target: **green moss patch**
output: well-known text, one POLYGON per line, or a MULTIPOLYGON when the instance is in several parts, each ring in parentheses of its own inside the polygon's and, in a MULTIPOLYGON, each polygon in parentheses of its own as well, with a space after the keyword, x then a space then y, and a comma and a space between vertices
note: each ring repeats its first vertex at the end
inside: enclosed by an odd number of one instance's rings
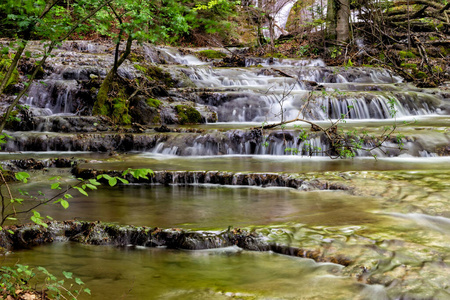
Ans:
POLYGON ((151 107, 153 107, 158 108, 161 104, 162 102, 160 100, 152 98, 148 98, 146 101, 147 104, 151 107))
POLYGON ((134 68, 141 72, 149 81, 155 81, 164 85, 168 87, 173 87, 176 83, 168 72, 163 71, 161 68, 143 63, 139 64, 134 64, 134 68))
POLYGON ((221 59, 227 56, 225 53, 215 50, 201 50, 203 51, 198 51, 197 54, 202 57, 210 59, 221 59))
MULTIPOLYGON (((0 77, 2 80, 5 76, 12 62, 12 60, 7 58, 0 58, 0 77)), ((18 69, 14 69, 12 75, 8 81, 6 85, 6 88, 11 85, 16 84, 19 82, 19 74, 17 70, 18 69)))
POLYGON ((416 58, 416 56, 413 52, 409 51, 399 51, 399 55, 402 59, 409 58, 416 58))
POLYGON ((180 124, 192 124, 201 123, 202 119, 202 117, 200 113, 194 108, 190 106, 184 105, 179 105, 175 106, 176 113, 177 112, 180 124))
POLYGON ((113 100, 112 107, 112 111, 111 116, 112 120, 116 123, 125 124, 130 124, 131 122, 131 118, 128 111, 128 104, 126 100, 122 98, 114 98, 113 100))
POLYGON ((279 58, 283 59, 288 57, 281 53, 276 52, 278 53, 267 53, 264 57, 268 58, 272 57, 273 58, 279 58))

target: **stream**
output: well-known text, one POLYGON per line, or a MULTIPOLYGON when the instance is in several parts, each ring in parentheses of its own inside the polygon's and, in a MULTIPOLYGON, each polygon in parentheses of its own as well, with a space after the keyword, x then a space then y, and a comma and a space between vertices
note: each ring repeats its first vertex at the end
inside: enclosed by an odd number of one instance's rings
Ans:
MULTIPOLYGON (((450 299, 450 133, 450 100, 447 89, 425 89, 412 86, 388 70, 368 67, 349 68, 325 66, 321 60, 246 58, 245 67, 218 67, 172 48, 142 48, 146 58, 184 80, 178 86, 168 90, 167 98, 175 102, 191 100, 199 111, 216 113, 218 121, 195 125, 168 125, 172 132, 157 132, 151 129, 138 133, 131 132, 121 133, 93 128, 95 120, 79 116, 81 82, 89 79, 90 74, 104 76, 112 58, 98 45, 78 43, 78 50, 69 44, 57 51, 55 57, 49 59, 53 72, 44 77, 45 85, 35 84, 24 103, 29 105, 35 119, 31 130, 8 132, 13 138, 0 151, 0 162, 33 158, 44 162, 56 157, 76 161, 79 169, 110 170, 125 170, 129 168, 148 168, 160 172, 173 172, 165 184, 141 183, 111 187, 102 186, 85 197, 74 193, 67 211, 56 205, 43 206, 39 211, 58 220, 74 219, 106 222, 115 224, 218 232, 237 227, 258 234, 271 243, 319 251, 328 256, 346 256, 351 262, 348 266, 281 254, 245 250, 236 246, 202 250, 187 250, 129 245, 122 247, 88 245, 64 241, 11 252, 3 258, 3 265, 18 263, 45 267, 56 276, 67 270, 82 278, 96 299, 450 299), (306 142, 298 137, 303 130, 309 131, 310 125, 298 122, 257 135, 251 127, 296 117, 311 89, 311 84, 321 86, 301 117, 326 126, 345 114, 344 130, 366 130, 373 134, 380 134, 385 126, 397 125, 402 137, 386 140, 380 149, 370 151, 358 150, 353 159, 332 159, 324 152, 308 153, 307 144, 326 150, 330 146, 322 136, 312 133, 306 142), (205 183, 187 179, 195 171, 227 171, 235 177, 250 174, 247 181, 231 180, 231 184, 205 183), (298 177, 305 181, 298 188, 286 187, 278 179, 268 184, 259 184, 259 179, 269 175, 298 177), (316 189, 315 181, 334 183, 347 189, 316 189), (285 151, 286 147, 299 149, 298 156, 285 151), (404 149, 397 149, 401 141, 404 149)), ((74 182, 70 167, 50 168, 33 171, 28 190, 52 195, 47 179, 58 174, 67 183, 74 182)), ((140 74, 128 61, 119 71, 125 78, 134 78, 140 74)), ((90 299, 86 294, 79 299, 90 299)))

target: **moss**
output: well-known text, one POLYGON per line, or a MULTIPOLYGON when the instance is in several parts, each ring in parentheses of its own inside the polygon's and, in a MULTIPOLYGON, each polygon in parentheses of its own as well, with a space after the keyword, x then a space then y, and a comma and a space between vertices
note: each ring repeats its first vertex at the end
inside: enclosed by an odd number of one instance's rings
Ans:
POLYGON ((126 86, 121 85, 117 82, 113 80, 113 76, 109 74, 104 80, 97 94, 97 98, 93 108, 93 115, 101 115, 110 116, 114 123, 127 124, 131 124, 131 117, 129 114, 129 104, 126 99, 130 96, 129 95, 126 90, 126 86), (111 96, 112 93, 115 96, 111 96))
POLYGON ((202 117, 200 113, 194 108, 186 105, 178 105, 174 107, 178 115, 180 124, 191 124, 200 123, 202 119, 202 117))
POLYGON ((439 46, 440 53, 445 56, 447 56, 449 53, 448 49, 446 47, 442 46, 440 48, 439 46))
POLYGON ((427 78, 428 76, 425 72, 419 71, 415 74, 415 76, 416 78, 421 79, 427 78))
POLYGON ((152 98, 148 98, 146 101, 147 104, 151 107, 153 107, 158 108, 161 104, 162 102, 160 100, 152 98))
POLYGON ((432 69, 432 71, 436 73, 440 73, 444 72, 443 68, 439 66, 433 66, 432 69))
POLYGON ((122 98, 114 98, 113 100, 111 117, 114 122, 124 124, 130 124, 131 122, 131 118, 128 112, 128 104, 126 100, 122 98))
POLYGON ((134 63, 140 62, 145 60, 145 59, 142 55, 138 55, 135 53, 131 52, 128 56, 127 59, 134 63))
POLYGON ((401 66, 405 68, 413 69, 417 69, 417 64, 411 63, 402 63, 401 66))
POLYGON ((145 67, 139 64, 135 64, 134 67, 136 69, 144 74, 146 74, 148 69, 145 67))
POLYGON ((197 53, 199 56, 211 59, 219 59, 223 58, 227 56, 225 53, 215 50, 201 50, 203 51, 198 51, 197 53))
POLYGON ((136 64, 135 63, 134 68, 141 72, 148 80, 152 81, 156 81, 161 83, 168 87, 173 87, 175 83, 171 76, 168 72, 163 71, 163 69, 159 68, 160 67, 144 64, 136 64))
MULTIPOLYGON (((2 78, 3 79, 7 72, 12 62, 12 60, 7 58, 1 58, 0 56, 0 78, 2 78)), ((11 85, 16 84, 19 82, 19 74, 17 70, 18 69, 14 69, 12 75, 8 81, 5 88, 6 88, 11 85)))
POLYGON ((277 52, 278 53, 268 53, 263 57, 270 58, 270 57, 277 58, 287 58, 287 56, 286 56, 281 53, 277 52))
POLYGON ((159 124, 161 121, 161 119, 159 115, 157 115, 152 119, 152 123, 155 124, 159 124))
POLYGON ((416 56, 413 52, 409 51, 399 51, 399 55, 402 59, 409 58, 416 58, 416 56))

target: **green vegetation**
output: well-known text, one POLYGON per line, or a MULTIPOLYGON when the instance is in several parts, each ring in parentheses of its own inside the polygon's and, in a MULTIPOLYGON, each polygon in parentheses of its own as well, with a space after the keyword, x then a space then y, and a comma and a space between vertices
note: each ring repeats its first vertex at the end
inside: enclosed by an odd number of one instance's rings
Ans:
POLYGON ((409 58, 416 58, 416 55, 410 51, 399 51, 399 55, 402 59, 409 58))
POLYGON ((36 299, 31 297, 35 294, 35 286, 39 285, 44 294, 52 299, 67 299, 68 296, 71 299, 77 299, 80 294, 84 293, 91 294, 90 290, 87 288, 83 288, 84 283, 80 278, 74 277, 71 272, 63 272, 64 279, 60 280, 55 276, 47 271, 44 267, 37 267, 37 272, 32 268, 25 265, 17 264, 13 267, 2 266, 0 269, 0 285, 2 289, 0 293, 6 299, 13 297, 17 299, 36 299), (43 276, 45 277, 44 281, 37 279, 43 276))
POLYGON ((151 65, 144 63, 140 63, 142 64, 136 64, 135 63, 134 68, 141 72, 146 78, 147 80, 156 82, 164 85, 168 87, 172 87, 176 84, 175 83, 173 79, 169 73, 164 71, 163 69, 157 66, 151 65))
POLYGON ((178 105, 174 107, 178 115, 180 124, 196 124, 201 122, 202 121, 202 117, 200 113, 194 108, 190 106, 184 105, 178 105))
POLYGON ((215 50, 203 50, 196 53, 201 57, 204 57, 210 59, 219 59, 223 58, 227 56, 225 53, 215 50))
MULTIPOLYGON (((11 192, 9 185, 5 178, 3 169, 0 168, 0 187, 6 186, 6 189, 0 188, 1 208, 1 213, 0 230, 4 231, 6 235, 15 235, 14 231, 3 227, 6 221, 13 222, 17 222, 17 216, 32 213, 30 220, 35 223, 46 228, 48 227, 46 220, 53 220, 50 216, 43 217, 36 209, 43 205, 52 204, 60 205, 66 210, 69 206, 69 202, 73 197, 68 191, 76 190, 83 195, 88 196, 87 190, 96 190, 101 184, 101 182, 105 182, 112 187, 117 185, 117 183, 128 184, 129 182, 124 178, 129 174, 135 179, 143 178, 148 179, 148 176, 153 176, 153 171, 149 169, 129 169, 125 171, 119 176, 115 177, 104 174, 100 174, 95 179, 81 180, 75 185, 67 185, 67 183, 60 182, 61 178, 58 176, 50 178, 50 189, 57 193, 51 197, 48 197, 40 191, 35 196, 23 189, 19 189, 20 197, 14 197, 11 192), (28 206, 32 204, 31 208, 28 206)), ((76 299, 82 292, 90 294, 90 289, 81 287, 85 284, 80 278, 73 277, 71 272, 63 272, 65 279, 60 280, 55 276, 51 274, 43 267, 37 267, 39 274, 45 276, 44 282, 37 279, 36 273, 33 268, 25 265, 16 264, 14 267, 0 267, 0 294, 4 299, 12 297, 19 299, 33 299, 29 293, 28 298, 22 298, 21 294, 29 292, 36 294, 36 284, 40 284, 40 290, 52 299, 76 299), (67 280, 73 280, 75 283, 68 283, 67 280)), ((25 186, 30 180, 30 175, 26 172, 16 172, 15 179, 25 186)))
POLYGON ((281 53, 277 52, 275 53, 267 53, 264 57, 268 58, 272 57, 273 58, 278 58, 283 59, 287 58, 287 56, 281 53))
POLYGON ((128 111, 128 102, 126 99, 120 98, 114 98, 112 108, 113 106, 113 109, 111 115, 112 120, 116 123, 121 124, 130 124, 131 122, 131 118, 128 111))
POLYGON ((152 98, 148 98, 146 101, 147 104, 151 107, 159 108, 162 103, 160 100, 152 98))
MULTIPOLYGON (((4 58, 0 56, 0 78, 4 78, 7 72, 9 67, 11 66, 12 60, 10 59, 4 58)), ((17 84, 19 81, 19 72, 18 74, 17 68, 14 68, 12 75, 13 76, 10 76, 6 82, 5 89, 7 89, 10 85, 15 84, 17 84)))

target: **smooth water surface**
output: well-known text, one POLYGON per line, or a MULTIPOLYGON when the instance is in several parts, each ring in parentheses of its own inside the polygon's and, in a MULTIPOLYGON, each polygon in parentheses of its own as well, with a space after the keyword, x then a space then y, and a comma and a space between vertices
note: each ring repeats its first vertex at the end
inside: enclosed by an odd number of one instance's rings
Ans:
POLYGON ((30 251, 21 251, 7 256, 3 264, 10 264, 17 262, 34 266, 44 265, 53 274, 60 276, 62 271, 69 270, 74 273, 74 277, 80 277, 92 291, 92 297, 83 296, 79 299, 228 299, 232 298, 239 299, 359 299, 384 299, 385 292, 370 286, 362 285, 347 277, 340 275, 341 266, 333 264, 320 264, 308 259, 296 258, 269 253, 247 252, 234 247, 215 250, 183 251, 149 248, 117 248, 102 246, 90 246, 68 243, 55 243, 51 245, 38 247, 30 251))

